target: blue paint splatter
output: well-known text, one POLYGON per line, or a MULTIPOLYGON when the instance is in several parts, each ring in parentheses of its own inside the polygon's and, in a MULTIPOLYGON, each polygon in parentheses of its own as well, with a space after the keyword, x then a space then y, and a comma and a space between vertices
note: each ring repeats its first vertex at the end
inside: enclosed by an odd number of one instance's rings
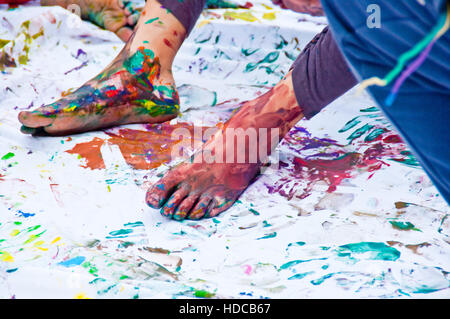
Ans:
POLYGON ((58 263, 58 264, 63 266, 66 267, 72 267, 77 266, 84 262, 86 258, 83 256, 78 256, 71 259, 58 263))

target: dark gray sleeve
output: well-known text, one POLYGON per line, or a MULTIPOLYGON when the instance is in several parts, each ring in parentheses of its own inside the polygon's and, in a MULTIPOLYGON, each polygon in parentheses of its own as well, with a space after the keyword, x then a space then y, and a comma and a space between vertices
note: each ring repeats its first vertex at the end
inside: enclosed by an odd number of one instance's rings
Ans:
POLYGON ((168 10, 182 23, 186 30, 188 36, 195 24, 202 11, 205 6, 206 0, 160 0, 161 5, 168 10))
POLYGON ((357 81, 344 58, 334 39, 331 31, 326 27, 322 32, 315 36, 298 57, 292 67, 293 84, 298 104, 302 107, 304 116, 308 119, 316 115, 319 111, 356 85, 357 81))

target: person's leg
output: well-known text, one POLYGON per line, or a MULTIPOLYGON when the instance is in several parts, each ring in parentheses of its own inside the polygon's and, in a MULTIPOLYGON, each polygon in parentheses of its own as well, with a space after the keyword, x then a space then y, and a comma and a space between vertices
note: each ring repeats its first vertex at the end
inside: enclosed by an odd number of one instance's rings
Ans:
POLYGON ((191 0, 197 4, 197 11, 187 10, 180 10, 189 4, 167 1, 160 1, 168 4, 166 8, 158 2, 153 0, 147 2, 134 34, 121 52, 105 70, 74 92, 56 102, 33 111, 19 113, 19 120, 23 124, 22 132, 32 134, 43 132, 58 135, 87 131, 121 124, 134 123, 153 123, 167 121, 177 116, 179 111, 179 100, 171 70, 173 60, 187 33, 192 28, 201 11, 204 0, 191 0))
POLYGON ((297 59, 288 75, 272 89, 264 95, 244 104, 217 135, 212 137, 192 159, 190 163, 185 163, 173 168, 147 192, 147 202, 151 207, 160 208, 163 215, 179 220, 187 218, 192 219, 215 216, 229 208, 252 181, 259 172, 261 161, 254 163, 237 163, 235 157, 232 162, 220 163, 195 163, 203 153, 214 149, 218 157, 226 156, 230 150, 249 159, 256 150, 251 148, 250 143, 264 149, 265 153, 270 154, 271 150, 302 117, 310 118, 328 104, 353 87, 357 82, 337 46, 330 31, 326 28, 306 46, 297 59), (243 139, 245 134, 254 132, 254 140, 242 145, 235 145, 233 140, 222 138, 227 132, 226 128, 239 128, 243 130, 238 134, 243 139), (274 139, 272 144, 268 143, 264 146, 265 136, 259 132, 259 128, 266 132, 273 128, 278 129, 279 136, 272 136, 266 140, 274 139))
POLYGON ((128 41, 138 20, 140 12, 136 11, 130 1, 120 0, 41 0, 40 2, 42 6, 60 6, 67 9, 75 9, 74 5, 78 6, 80 10, 81 18, 90 21, 99 26, 115 33, 124 41, 128 41))
MULTIPOLYGON (((450 32, 446 31, 434 44, 428 53, 423 49, 405 63, 405 71, 409 67, 419 66, 406 80, 400 88, 397 96, 391 106, 386 101, 396 81, 406 75, 400 72, 387 86, 370 86, 369 91, 385 114, 391 121, 408 144, 427 173, 444 198, 450 203, 450 77, 450 66, 448 62, 450 57, 450 32)), ((435 30, 445 30, 445 20, 449 24, 448 2, 444 0, 427 0, 423 6, 418 1, 362 0, 347 1, 346 6, 341 6, 339 1, 322 0, 325 12, 340 48, 360 80, 376 77, 383 78, 395 68, 402 55, 424 39, 435 30), (380 28, 374 27, 377 9, 380 17, 380 28)))

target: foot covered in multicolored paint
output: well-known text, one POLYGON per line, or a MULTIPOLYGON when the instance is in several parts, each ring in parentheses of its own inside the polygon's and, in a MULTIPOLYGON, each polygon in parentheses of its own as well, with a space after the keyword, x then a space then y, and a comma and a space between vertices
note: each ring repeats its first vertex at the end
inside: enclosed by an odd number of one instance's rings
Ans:
POLYGON ((99 26, 115 33, 124 41, 128 41, 138 20, 140 14, 134 7, 131 1, 119 0, 41 0, 41 5, 46 6, 60 6, 76 12, 76 6, 78 7, 82 18, 91 22, 99 26))
POLYGON ((303 116, 302 110, 297 103, 292 83, 292 77, 290 72, 286 77, 267 93, 251 101, 245 102, 234 116, 230 119, 191 157, 190 161, 182 163, 172 169, 149 189, 146 196, 146 201, 149 206, 161 209, 161 214, 176 220, 192 219, 194 220, 209 217, 213 217, 231 207, 234 203, 260 172, 261 167, 267 163, 267 157, 276 146, 280 140, 303 116))
POLYGON ((75 91, 55 102, 32 111, 24 111, 19 114, 19 120, 23 125, 21 131, 26 134, 36 134, 65 135, 99 129, 118 125, 136 123, 158 123, 167 121, 176 117, 179 112, 179 98, 171 70, 174 57, 185 37, 184 27, 172 16, 152 1, 147 1, 156 7, 143 16, 152 19, 156 14, 166 23, 156 26, 147 25, 143 22, 138 25, 139 29, 130 39, 118 56, 102 72, 75 91))

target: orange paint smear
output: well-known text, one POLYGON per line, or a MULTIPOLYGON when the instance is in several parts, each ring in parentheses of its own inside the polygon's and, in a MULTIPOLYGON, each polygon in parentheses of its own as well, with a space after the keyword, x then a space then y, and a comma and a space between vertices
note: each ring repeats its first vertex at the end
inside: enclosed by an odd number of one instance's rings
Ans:
POLYGON ((104 169, 105 165, 100 150, 101 146, 106 142, 102 139, 95 137, 92 141, 78 144, 72 149, 65 152, 72 154, 78 154, 81 158, 85 159, 86 164, 81 166, 85 168, 96 169, 104 169))
MULTIPOLYGON (((163 164, 168 163, 175 158, 172 155, 173 148, 181 143, 185 144, 193 142, 186 137, 172 137, 173 130, 182 128, 189 130, 190 136, 194 137, 194 128, 192 124, 188 123, 179 123, 172 125, 163 122, 163 124, 151 125, 146 126, 149 130, 145 131, 130 129, 120 129, 117 131, 110 131, 104 132, 111 137, 105 141, 105 140, 96 137, 90 142, 77 144, 74 148, 66 152, 73 154, 77 154, 86 160, 86 165, 84 167, 94 169, 101 169, 105 168, 100 149, 104 143, 109 143, 118 146, 127 164, 135 169, 142 170, 146 170, 158 167, 163 164)), ((209 128, 207 127, 202 127, 202 133, 209 128)))

